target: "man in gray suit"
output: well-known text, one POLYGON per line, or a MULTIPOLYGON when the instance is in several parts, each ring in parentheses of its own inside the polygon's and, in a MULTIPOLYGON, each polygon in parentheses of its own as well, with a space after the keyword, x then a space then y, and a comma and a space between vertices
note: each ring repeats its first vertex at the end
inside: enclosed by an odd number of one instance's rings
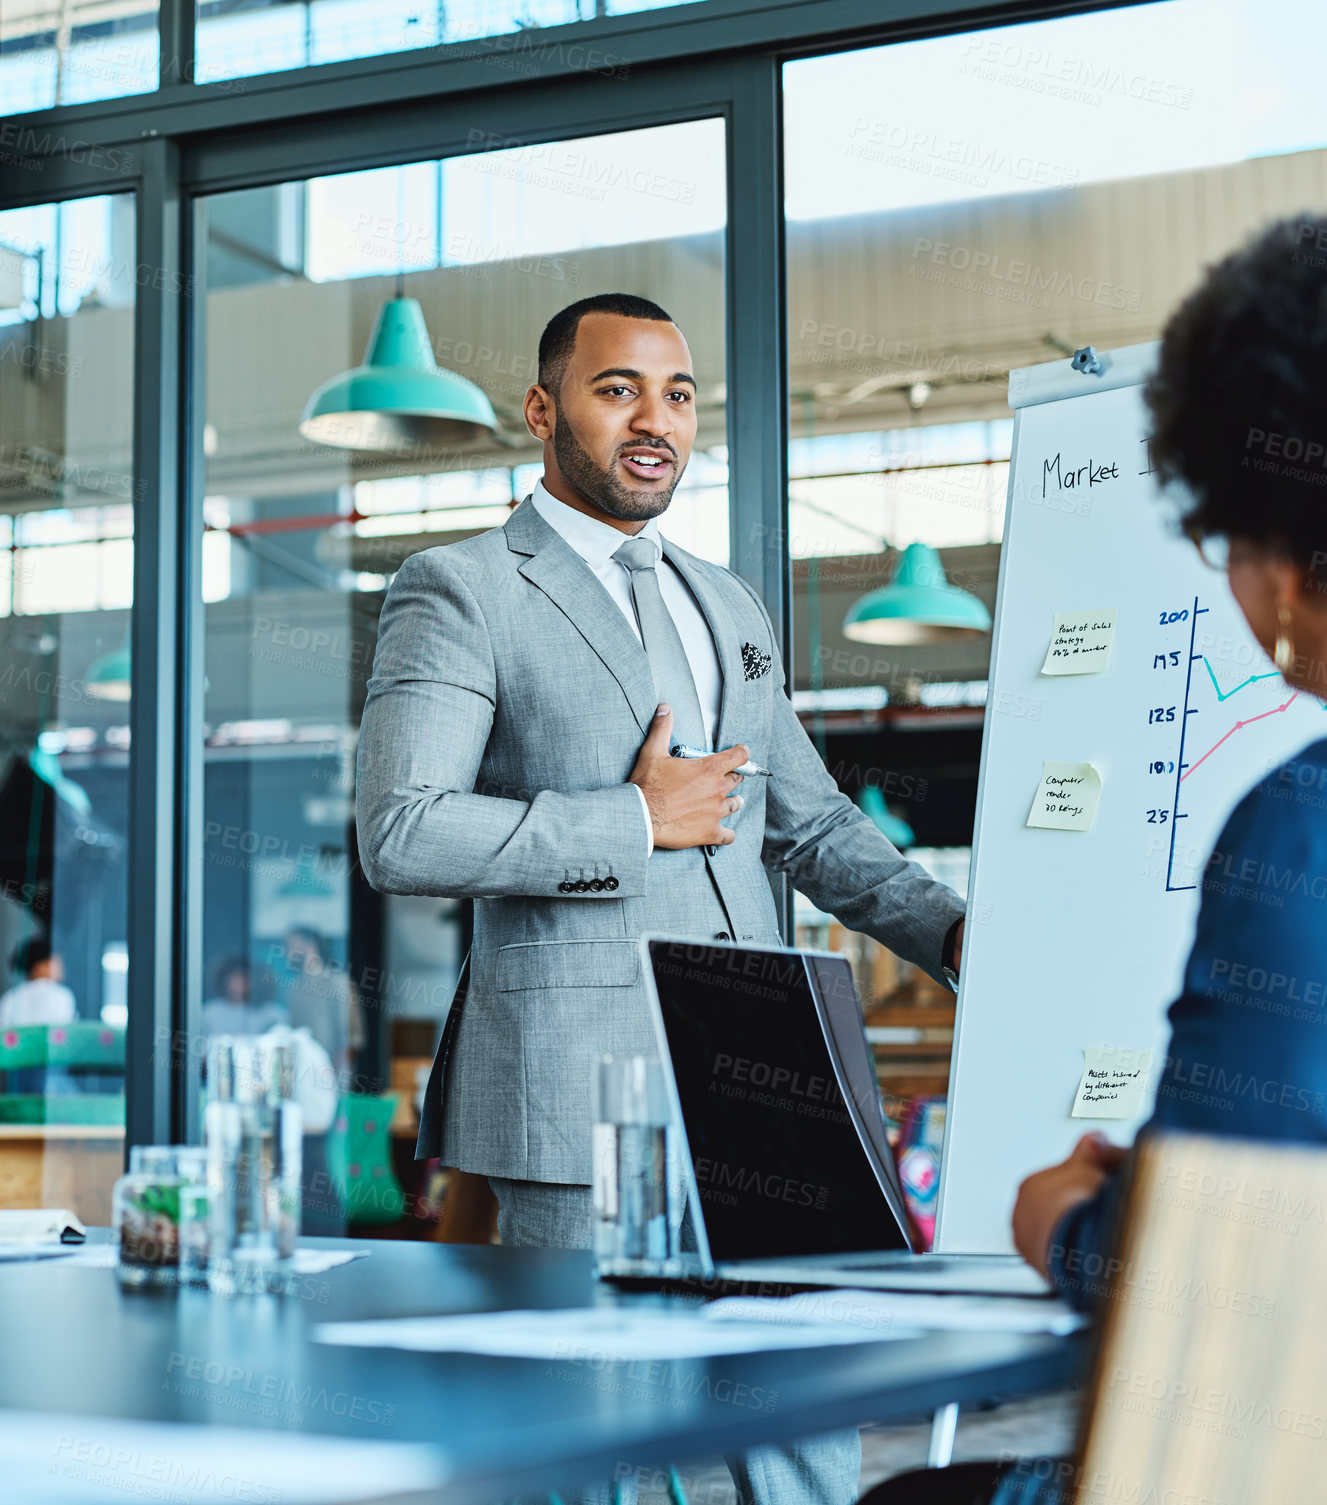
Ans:
MULTIPOLYGON (((488 1177, 498 1198, 502 1242, 589 1248, 592 1234, 590 1102, 591 1065, 601 1054, 656 1054, 640 971, 637 937, 646 932, 777 944, 782 939, 766 869, 783 872, 820 908, 936 975, 958 966, 963 912, 959 898, 902 856, 836 786, 794 714, 765 606, 741 577, 683 551, 657 531, 694 444, 696 388, 685 338, 657 304, 616 293, 577 302, 553 318, 540 341, 538 379, 525 398, 526 425, 543 444, 544 479, 499 529, 406 559, 386 595, 359 743, 357 809, 360 857, 367 879, 378 891, 475 898, 474 938, 426 1094, 417 1154, 488 1177), (677 740, 710 752, 694 761, 668 755, 677 740), (745 780, 735 770, 751 757, 773 775, 745 780)), ((858 1454, 855 1432, 730 1459, 743 1501, 844 1504, 855 1496, 858 1454)))

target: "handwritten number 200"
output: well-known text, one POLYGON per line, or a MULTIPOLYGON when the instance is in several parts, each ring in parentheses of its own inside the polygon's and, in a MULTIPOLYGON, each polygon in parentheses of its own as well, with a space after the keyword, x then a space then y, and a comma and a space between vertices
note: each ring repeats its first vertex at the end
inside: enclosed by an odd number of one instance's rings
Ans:
POLYGON ((1168 625, 1186 620, 1189 614, 1188 609, 1169 612, 1162 611, 1159 615, 1159 625, 1168 625))

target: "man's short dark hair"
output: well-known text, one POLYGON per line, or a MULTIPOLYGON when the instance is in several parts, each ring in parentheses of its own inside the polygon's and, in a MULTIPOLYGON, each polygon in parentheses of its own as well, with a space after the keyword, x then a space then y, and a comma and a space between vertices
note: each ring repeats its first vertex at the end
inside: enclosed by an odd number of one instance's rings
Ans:
POLYGON ((1327 217, 1306 214, 1274 224, 1208 270, 1203 280, 1170 317, 1163 332, 1157 370, 1144 389, 1153 424, 1149 455, 1161 481, 1179 481, 1190 491, 1184 521, 1201 532, 1240 537, 1283 549, 1304 567, 1324 566, 1327 552, 1327 217))
POLYGON ((580 321, 586 314, 607 313, 629 318, 666 322, 673 322, 669 314, 651 300, 636 295, 623 293, 604 293, 581 299, 556 313, 543 330, 538 349, 538 384, 547 391, 556 394, 573 350, 580 321))
POLYGON ((53 949, 48 939, 40 935, 32 935, 19 943, 14 949, 10 958, 11 972, 29 978, 36 967, 51 960, 53 953, 53 949))

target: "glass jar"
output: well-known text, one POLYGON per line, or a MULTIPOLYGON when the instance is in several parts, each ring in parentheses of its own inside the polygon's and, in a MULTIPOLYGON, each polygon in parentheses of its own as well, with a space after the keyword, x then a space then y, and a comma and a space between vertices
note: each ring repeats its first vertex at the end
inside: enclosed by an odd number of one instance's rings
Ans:
POLYGON ((112 1217, 119 1252, 118 1273, 122 1286, 174 1284, 178 1278, 181 1178, 177 1170, 174 1147, 166 1146, 132 1146, 129 1172, 120 1178, 113 1188, 112 1217))

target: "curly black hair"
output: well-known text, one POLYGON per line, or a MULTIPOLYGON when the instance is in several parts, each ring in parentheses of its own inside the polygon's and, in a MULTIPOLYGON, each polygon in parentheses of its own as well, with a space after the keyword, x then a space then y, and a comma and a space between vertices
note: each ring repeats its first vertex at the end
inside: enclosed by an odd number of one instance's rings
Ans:
POLYGON ((1327 217, 1305 213, 1273 224, 1213 267, 1169 319, 1163 332, 1158 365, 1143 394, 1152 417, 1151 459, 1161 482, 1181 482, 1189 494, 1181 506, 1187 531, 1244 538, 1280 549, 1305 568, 1327 574, 1327 217))

